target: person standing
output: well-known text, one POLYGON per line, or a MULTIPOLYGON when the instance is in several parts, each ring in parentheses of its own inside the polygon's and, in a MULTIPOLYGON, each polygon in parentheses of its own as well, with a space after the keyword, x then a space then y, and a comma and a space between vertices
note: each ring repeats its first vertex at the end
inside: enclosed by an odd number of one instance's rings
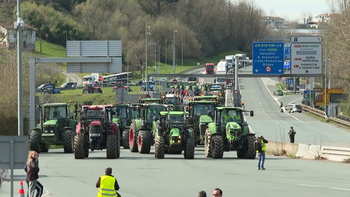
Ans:
POLYGON ((213 197, 222 197, 223 195, 223 191, 219 188, 215 188, 213 192, 213 197))
POLYGON ((200 192, 199 190, 198 197, 207 197, 207 195, 205 191, 201 190, 200 192))
POLYGON ((0 188, 1 190, 4 174, 6 177, 8 183, 10 181, 9 170, 7 169, 0 169, 0 188))
POLYGON ((290 143, 294 143, 295 139, 295 135, 296 133, 294 129, 292 128, 294 127, 290 127, 290 131, 288 132, 290 139, 290 143))
POLYGON ((116 191, 119 190, 119 186, 117 180, 113 175, 112 177, 112 168, 108 167, 105 170, 105 175, 100 177, 99 178, 96 184, 96 188, 100 188, 99 189, 97 196, 100 197, 108 196, 109 197, 111 196, 116 197, 121 197, 121 195, 116 191))
POLYGON ((38 159, 39 155, 38 153, 34 151, 30 151, 28 157, 26 165, 24 169, 26 173, 26 179, 28 186, 28 193, 29 197, 34 197, 35 195, 35 190, 37 190, 37 196, 41 197, 43 193, 43 187, 41 183, 36 180, 40 177, 38 176, 39 170, 39 161, 38 159))
POLYGON ((260 149, 256 151, 258 151, 258 170, 267 170, 264 167, 265 158, 266 144, 267 143, 269 142, 261 135, 258 138, 258 140, 260 144, 260 149))

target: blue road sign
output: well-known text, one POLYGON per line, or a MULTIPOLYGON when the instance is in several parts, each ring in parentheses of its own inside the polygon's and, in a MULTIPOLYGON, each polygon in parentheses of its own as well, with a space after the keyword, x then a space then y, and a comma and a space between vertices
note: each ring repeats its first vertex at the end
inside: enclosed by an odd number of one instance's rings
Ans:
POLYGON ((280 42, 273 42, 269 43, 265 42, 257 42, 253 43, 253 74, 267 74, 265 75, 283 74, 284 72, 284 43, 280 42))
POLYGON ((289 43, 286 43, 284 46, 285 59, 290 59, 291 55, 291 48, 289 43))
POLYGON ((288 78, 285 80, 285 84, 294 84, 294 78, 288 78))
POLYGON ((284 64, 284 68, 290 68, 290 61, 285 61, 284 64))

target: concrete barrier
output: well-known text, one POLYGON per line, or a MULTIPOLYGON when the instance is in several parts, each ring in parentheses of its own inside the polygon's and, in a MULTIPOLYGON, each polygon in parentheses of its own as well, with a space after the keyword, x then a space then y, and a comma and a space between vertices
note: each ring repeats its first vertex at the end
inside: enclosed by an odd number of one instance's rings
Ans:
POLYGON ((299 145, 298 144, 294 144, 285 142, 271 141, 269 140, 267 144, 266 145, 266 151, 269 152, 276 154, 277 153, 282 153, 282 151, 286 151, 287 156, 289 154, 291 154, 296 155, 298 151, 299 147, 299 145))

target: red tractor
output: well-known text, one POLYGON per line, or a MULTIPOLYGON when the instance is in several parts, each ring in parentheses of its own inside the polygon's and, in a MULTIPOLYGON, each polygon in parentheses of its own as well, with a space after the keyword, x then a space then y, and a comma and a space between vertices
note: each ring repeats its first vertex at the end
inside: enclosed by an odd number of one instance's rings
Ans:
POLYGON ((101 87, 96 84, 95 85, 91 83, 85 83, 84 86, 82 93, 84 94, 95 93, 103 93, 101 87))
POLYGON ((92 151, 97 150, 101 150, 106 149, 107 159, 114 159, 119 158, 120 154, 120 148, 119 125, 116 123, 112 122, 112 118, 113 112, 111 105, 82 105, 81 108, 80 117, 80 121, 77 126, 76 132, 76 136, 74 138, 74 153, 75 159, 83 159, 88 157, 89 153, 89 149, 92 151))

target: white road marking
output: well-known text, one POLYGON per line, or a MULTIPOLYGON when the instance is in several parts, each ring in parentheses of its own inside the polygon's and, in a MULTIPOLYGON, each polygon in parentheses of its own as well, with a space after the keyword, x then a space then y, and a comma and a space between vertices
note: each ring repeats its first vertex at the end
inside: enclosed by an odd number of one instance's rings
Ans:
MULTIPOLYGON (((297 184, 300 186, 306 187, 321 188, 325 188, 319 185, 315 185, 303 184, 297 184)), ((349 188, 345 188, 333 187, 327 187, 330 189, 337 190, 346 191, 350 191, 350 189, 349 188)))
POLYGON ((344 188, 330 187, 329 186, 330 189, 339 190, 346 191, 350 191, 350 189, 344 188))
POLYGON ((321 188, 321 186, 317 185, 301 184, 297 184, 300 186, 309 187, 321 188))

